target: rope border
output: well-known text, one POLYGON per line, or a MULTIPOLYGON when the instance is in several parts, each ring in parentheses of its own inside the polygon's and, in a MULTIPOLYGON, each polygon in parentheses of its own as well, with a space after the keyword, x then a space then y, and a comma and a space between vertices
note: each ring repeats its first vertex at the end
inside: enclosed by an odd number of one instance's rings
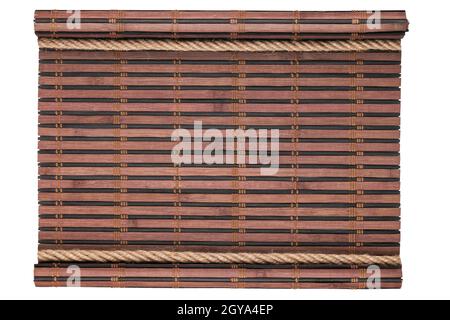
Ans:
POLYGON ((401 51, 401 44, 400 40, 345 40, 315 41, 304 41, 252 40, 182 40, 166 39, 162 40, 154 39, 124 39, 120 40, 114 39, 87 39, 39 38, 38 41, 40 49, 75 50, 92 51, 96 50, 105 51, 140 51, 144 50, 161 51, 196 51, 219 52, 233 51, 248 52, 272 52, 281 51, 294 52, 298 51, 307 52, 340 52, 363 51, 401 51))
MULTIPOLYGON (((140 51, 144 50, 163 51, 198 51, 221 52, 231 51, 250 52, 266 52, 283 51, 294 52, 298 51, 309 52, 340 52, 363 51, 401 51, 400 40, 387 40, 303 41, 265 41, 201 40, 156 40, 152 39, 126 40, 92 39, 61 39, 39 38, 38 42, 41 49, 74 50, 129 51, 140 51)), ((352 254, 348 255, 332 254, 286 253, 222 253, 200 252, 185 252, 130 250, 115 250, 111 251, 99 250, 51 250, 40 250, 38 256, 39 262, 151 262, 186 263, 225 263, 229 264, 238 263, 271 264, 330 264, 334 265, 355 264, 373 264, 395 266, 401 266, 400 256, 377 256, 352 254)))
POLYGON ((133 250, 66 250, 47 249, 43 250, 39 250, 38 255, 39 262, 106 262, 110 263, 127 262, 140 263, 144 262, 173 263, 219 263, 232 264, 237 263, 260 264, 321 264, 344 265, 348 264, 359 265, 364 265, 373 264, 377 265, 400 266, 401 261, 399 256, 376 256, 361 254, 362 255, 354 254, 347 255, 339 254, 282 253, 248 253, 244 252, 238 253, 189 252, 157 251, 133 250))

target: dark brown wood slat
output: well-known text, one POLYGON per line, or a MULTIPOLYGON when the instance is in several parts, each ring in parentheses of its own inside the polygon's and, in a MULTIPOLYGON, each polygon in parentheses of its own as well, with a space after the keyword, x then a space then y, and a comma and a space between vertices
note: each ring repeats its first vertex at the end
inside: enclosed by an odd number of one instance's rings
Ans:
MULTIPOLYGON (((274 61, 278 60, 299 61, 315 61, 319 60, 334 61, 346 61, 350 62, 366 60, 371 61, 394 61, 398 63, 401 61, 401 52, 383 52, 383 56, 376 52, 275 52, 256 52, 258 53, 246 52, 183 52, 182 56, 184 60, 215 60, 224 61, 232 59, 235 60, 274 61)), ((121 52, 119 58, 116 52, 92 51, 65 51, 63 57, 59 51, 53 51, 41 50, 38 57, 42 60, 58 60, 62 59, 87 60, 115 60, 119 62, 121 59, 138 60, 166 60, 181 59, 178 52, 139 51, 125 52, 121 52)))

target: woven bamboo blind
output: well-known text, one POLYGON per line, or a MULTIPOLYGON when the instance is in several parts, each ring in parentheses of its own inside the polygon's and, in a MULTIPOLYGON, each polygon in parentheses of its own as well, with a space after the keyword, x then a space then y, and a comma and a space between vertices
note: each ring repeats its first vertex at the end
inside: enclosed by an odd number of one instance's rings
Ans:
POLYGON ((81 285, 123 287, 356 288, 367 288, 371 265, 380 268, 381 288, 401 287, 399 164, 400 87, 400 41, 408 27, 405 12, 380 12, 377 28, 371 28, 372 12, 246 12, 152 11, 81 11, 76 16, 78 25, 67 25, 74 13, 63 11, 36 11, 35 25, 40 47, 39 93, 39 262, 34 269, 36 286, 65 286, 69 276, 66 268, 75 264, 80 268, 81 285), (184 128, 192 132, 194 121, 202 121, 204 129, 279 129, 279 169, 276 175, 260 175, 261 164, 174 164, 170 155, 177 142, 170 139, 174 129, 184 128))

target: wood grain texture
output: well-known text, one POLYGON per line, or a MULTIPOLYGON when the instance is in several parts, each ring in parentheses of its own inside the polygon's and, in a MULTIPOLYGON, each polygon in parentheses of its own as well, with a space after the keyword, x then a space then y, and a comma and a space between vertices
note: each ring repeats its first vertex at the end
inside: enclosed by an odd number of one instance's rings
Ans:
MULTIPOLYGON (((282 288, 286 289, 319 288, 365 289, 372 284, 370 280, 371 272, 367 270, 367 266, 344 266, 336 267, 324 265, 266 265, 262 267, 255 265, 199 265, 138 264, 134 265, 120 264, 115 265, 107 264, 80 264, 80 271, 82 275, 81 286, 86 287, 162 287, 175 288, 179 287, 194 288, 282 288)), ((68 281, 68 264, 47 264, 43 263, 36 266, 35 271, 36 286, 43 287, 66 286, 68 281)), ((380 288, 400 288, 402 273, 400 269, 383 267, 380 271, 380 288)))
POLYGON ((162 38, 185 39, 289 39, 293 40, 312 39, 401 39, 408 28, 408 22, 404 11, 385 11, 378 15, 367 11, 329 12, 313 12, 293 11, 289 12, 239 11, 91 11, 82 11, 77 14, 72 11, 35 11, 35 26, 36 34, 41 37, 80 38, 162 38), (73 22, 74 17, 80 17, 80 28, 68 27, 67 21, 73 22), (375 29, 372 25, 374 19, 379 19, 379 23, 375 29))
MULTIPOLYGON (((299 52, 295 53, 169 52, 144 51, 124 52, 41 50, 39 54, 39 241, 41 249, 126 249, 231 252, 291 252, 390 255, 398 255, 400 250, 400 93, 401 52, 299 52), (204 128, 216 128, 223 134, 228 129, 279 129, 279 170, 275 176, 261 176, 261 164, 186 164, 174 167, 170 152, 177 143, 170 140, 173 129, 183 128, 193 135, 193 121, 202 121, 204 128)), ((381 29, 373 30, 366 27, 368 12, 313 12, 81 11, 81 30, 67 30, 66 20, 70 14, 65 11, 36 11, 35 31, 39 37, 102 38, 242 39, 401 39, 409 25, 403 11, 382 12, 381 29)), ((291 265, 277 266, 231 265, 167 265, 149 264, 135 265, 81 264, 82 286, 134 287, 319 288, 367 288, 367 266, 324 266, 291 265)), ((35 269, 36 286, 66 286, 68 265, 39 263, 35 269)), ((381 288, 400 288, 402 275, 399 268, 382 268, 381 288)), ((208 143, 199 143, 196 147, 204 148, 208 143)))

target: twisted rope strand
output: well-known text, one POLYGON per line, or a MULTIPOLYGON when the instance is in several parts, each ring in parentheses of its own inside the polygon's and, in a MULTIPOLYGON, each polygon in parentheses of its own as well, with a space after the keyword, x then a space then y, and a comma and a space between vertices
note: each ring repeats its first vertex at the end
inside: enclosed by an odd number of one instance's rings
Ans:
MULTIPOLYGON (((79 39, 61 39, 39 38, 39 48, 46 49, 73 50, 134 51, 144 50, 165 51, 202 51, 217 52, 234 51, 251 52, 282 51, 331 52, 366 51, 374 50, 389 51, 401 51, 400 41, 393 40, 335 41, 265 41, 201 40, 186 40, 182 41, 172 40, 139 39, 135 40, 79 39)), ((399 266, 401 262, 398 256, 345 255, 331 254, 279 253, 221 253, 199 252, 185 252, 130 250, 116 250, 112 251, 96 250, 40 250, 38 256, 40 262, 155 262, 178 263, 224 263, 228 264, 237 263, 272 264, 333 264, 337 265, 348 264, 373 264, 399 266)))
POLYGON ((174 252, 170 251, 118 250, 111 251, 99 250, 39 250, 38 257, 40 262, 110 262, 114 263, 123 262, 132 262, 136 263, 141 262, 180 263, 223 263, 227 264, 238 263, 261 264, 332 264, 336 265, 351 264, 372 264, 396 266, 402 265, 399 256, 348 255, 330 254, 288 253, 222 253, 200 252, 174 252))
POLYGON ((257 40, 177 40, 167 39, 163 40, 153 39, 126 39, 122 40, 112 39, 97 39, 39 38, 39 47, 43 49, 75 50, 130 51, 152 50, 155 51, 197 51, 220 52, 230 51, 251 52, 263 52, 286 51, 293 52, 297 51, 312 52, 337 52, 382 50, 383 51, 401 51, 400 40, 342 40, 320 41, 299 41, 257 40))

